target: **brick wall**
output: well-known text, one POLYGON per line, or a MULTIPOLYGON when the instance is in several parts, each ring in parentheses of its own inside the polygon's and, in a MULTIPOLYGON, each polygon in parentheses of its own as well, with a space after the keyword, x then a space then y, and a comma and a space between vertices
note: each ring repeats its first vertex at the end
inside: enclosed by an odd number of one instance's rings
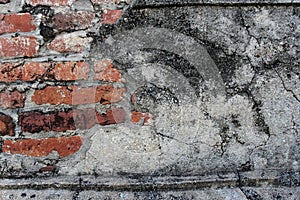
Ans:
MULTIPOLYGON (((117 103, 123 100, 123 96, 126 91, 122 75, 109 58, 98 60, 89 60, 89 50, 94 41, 91 35, 101 27, 108 26, 117 23, 122 14, 123 8, 129 2, 110 0, 76 1, 72 0, 26 0, 21 8, 10 6, 14 1, 0 1, 3 10, 0 16, 0 95, 0 133, 2 137, 1 145, 3 153, 16 154, 22 154, 35 157, 47 155, 55 151, 62 157, 73 154, 81 148, 84 139, 82 135, 77 135, 76 129, 82 130, 92 128, 95 124, 106 125, 122 123, 126 120, 125 110, 117 103), (12 10, 5 10, 5 6, 15 8, 12 10)), ((132 122, 138 122, 143 118, 149 119, 148 115, 135 111, 132 115, 132 122)))

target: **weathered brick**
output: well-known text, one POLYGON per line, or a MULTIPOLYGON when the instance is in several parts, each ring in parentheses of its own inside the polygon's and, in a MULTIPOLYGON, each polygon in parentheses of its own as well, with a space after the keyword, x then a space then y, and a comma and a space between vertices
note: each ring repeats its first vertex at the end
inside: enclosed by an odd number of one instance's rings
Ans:
POLYGON ((112 24, 116 23, 121 16, 123 11, 121 10, 104 10, 102 16, 102 21, 100 21, 104 24, 112 24))
POLYGON ((66 34, 58 35, 51 43, 47 45, 48 48, 54 51, 56 51, 62 53, 69 53, 67 52, 79 53, 90 48, 90 43, 92 40, 92 38, 85 35, 77 35, 74 33, 68 33, 66 34))
POLYGON ((21 63, 0 63, 0 81, 3 82, 13 82, 17 80, 20 80, 22 75, 21 73, 20 66, 23 64, 21 63))
POLYGON ((131 97, 131 102, 133 105, 136 104, 136 94, 132 94, 131 97))
POLYGON ((87 79, 89 75, 90 69, 89 64, 84 62, 59 62, 54 65, 54 69, 51 72, 56 80, 62 81, 65 80, 67 81, 87 79))
POLYGON ((51 64, 49 63, 28 62, 27 62, 22 66, 18 68, 21 74, 20 80, 25 81, 34 81, 38 80, 39 81, 44 80, 48 78, 48 73, 51 66, 51 64))
POLYGON ((10 0, 0 0, 0 4, 4 4, 10 2, 10 0))
POLYGON ((152 120, 153 116, 149 113, 145 113, 136 111, 132 111, 131 114, 131 121, 134 123, 142 122, 144 124, 148 124, 151 118, 152 120))
POLYGON ((19 116, 18 123, 21 127, 23 132, 27 132, 36 133, 42 131, 54 131, 63 132, 67 130, 75 130, 75 126, 72 114, 74 114, 70 111, 66 112, 54 112, 44 113, 40 111, 31 111, 29 112, 20 113, 19 116))
POLYGON ((33 31, 37 28, 36 27, 34 24, 34 20, 32 16, 28 13, 21 13, 19 14, 0 14, 0 34, 6 33, 23 32, 28 32, 33 31))
POLYGON ((5 108, 20 108, 24 107, 24 104, 26 97, 24 93, 21 93, 15 90, 16 91, 9 92, 11 91, 4 91, 0 92, 0 107, 5 108))
POLYGON ((21 36, 19 37, 15 37, 11 38, 11 37, 0 38, 0 57, 16 57, 23 56, 32 57, 36 55, 38 51, 39 45, 36 38, 34 37, 29 37, 21 36))
POLYGON ((91 23, 95 16, 96 15, 92 12, 84 11, 78 11, 76 12, 62 13, 58 13, 53 16, 53 19, 50 24, 49 22, 47 25, 59 31, 82 30, 83 29, 90 28, 92 25, 92 23, 91 23))
POLYGON ((0 135, 3 136, 7 135, 12 136, 16 135, 15 134, 15 125, 12 118, 9 116, 2 113, 0 113, 0 135))
POLYGON ((5 82, 14 82, 18 80, 27 81, 42 80, 47 74, 47 70, 50 69, 50 63, 38 63, 28 62, 30 63, 25 63, 24 65, 21 63, 0 63, 0 81, 5 82))
POLYGON ((126 113, 124 109, 120 108, 113 108, 109 110, 108 110, 106 114, 102 114, 98 113, 97 114, 98 123, 101 125, 106 125, 122 123, 124 122, 126 117, 126 113))
POLYGON ((74 86, 50 86, 45 88, 41 90, 36 90, 32 97, 32 101, 39 105, 48 103, 53 105, 64 104, 76 105, 81 104, 86 104, 95 103, 99 102, 103 104, 108 104, 118 102, 122 100, 122 96, 125 91, 125 88, 121 88, 119 89, 114 87, 110 85, 100 85, 100 86, 81 88, 74 86))
MULTIPOLYGON (((80 130, 88 129, 92 128, 94 125, 98 124, 97 113, 98 112, 94 109, 90 108, 91 109, 77 110, 71 110, 74 123, 74 127, 77 129, 82 129, 80 130)), ((105 113, 104 115, 106 115, 105 113)))
POLYGON ((82 145, 83 141, 82 137, 78 136, 72 136, 70 137, 49 138, 39 139, 23 139, 15 141, 9 140, 4 140, 3 144, 2 151, 6 153, 17 154, 23 154, 28 156, 32 156, 36 157, 45 156, 49 155, 51 152, 56 151, 59 155, 61 157, 65 157, 69 155, 73 154, 79 150, 82 145))
POLYGON ((39 5, 58 6, 67 6, 72 5, 72 3, 76 0, 26 0, 26 3, 34 6, 39 5))
POLYGON ((112 124, 121 123, 125 121, 125 111, 121 108, 113 108, 109 109, 106 113, 100 114, 94 109, 89 109, 61 111, 50 112, 44 113, 40 111, 32 111, 20 113, 19 116, 18 123, 21 127, 22 131, 27 132, 35 133, 43 131, 52 131, 63 132, 69 130, 81 129, 81 130, 90 128, 97 124, 104 125, 108 125, 112 124))
POLYGON ((21 63, 0 63, 0 81, 5 82, 14 82, 18 80, 27 81, 42 81, 49 80, 68 81, 84 79, 87 79, 89 74, 90 69, 88 64, 84 62, 56 62, 50 63, 46 62, 42 63, 36 62, 27 62, 23 64, 21 63))
POLYGON ((98 80, 110 82, 117 82, 121 81, 121 74, 118 69, 114 68, 112 61, 109 59, 105 59, 95 63, 94 70, 95 73, 94 80, 98 80))
POLYGON ((55 165, 48 165, 39 169, 39 172, 55 172, 57 170, 57 166, 55 165))

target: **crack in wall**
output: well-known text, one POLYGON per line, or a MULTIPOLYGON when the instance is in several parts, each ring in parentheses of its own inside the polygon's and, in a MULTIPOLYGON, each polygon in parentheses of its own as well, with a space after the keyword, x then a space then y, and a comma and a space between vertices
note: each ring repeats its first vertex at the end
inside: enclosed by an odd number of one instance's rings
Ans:
POLYGON ((300 104, 300 100, 292 89, 287 88, 286 84, 285 83, 283 78, 278 71, 279 70, 274 69, 275 72, 279 78, 285 90, 291 94, 295 100, 299 102, 300 104))
POLYGON ((297 186, 299 183, 297 179, 299 172, 280 173, 275 169, 273 170, 258 170, 250 172, 237 171, 233 173, 209 174, 205 176, 188 176, 184 177, 178 176, 167 176, 163 177, 155 176, 142 176, 144 175, 129 176, 125 178, 117 177, 104 177, 100 178, 96 176, 84 176, 82 175, 78 177, 50 177, 52 178, 41 177, 38 182, 30 183, 27 181, 30 180, 34 181, 38 179, 28 177, 19 179, 19 183, 11 182, 7 179, 1 180, 0 185, 0 189, 23 189, 31 185, 31 189, 37 189, 58 188, 81 192, 82 191, 96 190, 101 191, 124 191, 128 190, 137 191, 146 191, 152 188, 159 191, 189 189, 198 189, 208 187, 222 187, 235 186, 240 188, 250 186, 256 186, 256 187, 268 184, 268 186, 288 186, 287 183, 291 186, 297 186))

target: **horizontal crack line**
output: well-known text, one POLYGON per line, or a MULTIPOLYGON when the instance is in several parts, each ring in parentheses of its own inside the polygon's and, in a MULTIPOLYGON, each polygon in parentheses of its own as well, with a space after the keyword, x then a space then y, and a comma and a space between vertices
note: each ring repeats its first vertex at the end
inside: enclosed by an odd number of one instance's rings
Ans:
MULTIPOLYGON (((56 189, 79 190, 113 191, 138 191, 161 190, 161 191, 168 190, 180 190, 199 189, 207 187, 221 187, 234 186, 238 187, 247 186, 254 186, 258 187, 265 184, 276 186, 282 185, 280 181, 280 171, 267 171, 264 170, 260 171, 253 171, 214 175, 200 176, 185 176, 187 177, 169 176, 156 177, 146 176, 139 176, 138 178, 120 177, 71 176, 63 176, 38 178, 10 179, 0 179, 0 190, 7 189, 25 189, 42 190, 52 188, 56 189)), ((293 173, 299 173, 298 171, 293 173)))

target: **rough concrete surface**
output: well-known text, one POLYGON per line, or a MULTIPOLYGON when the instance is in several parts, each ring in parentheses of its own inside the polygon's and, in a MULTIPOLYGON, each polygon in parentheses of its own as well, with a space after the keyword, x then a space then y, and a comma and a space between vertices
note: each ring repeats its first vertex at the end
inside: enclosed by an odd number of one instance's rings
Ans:
POLYGON ((171 5, 167 5, 170 1, 137 1, 136 7, 129 7, 116 25, 103 26, 90 34, 95 41, 91 49, 90 63, 97 59, 110 57, 121 72, 125 82, 119 84, 126 87, 125 101, 120 104, 129 114, 131 110, 149 113, 154 116, 148 124, 132 124, 128 113, 125 123, 107 126, 97 125, 90 129, 77 131, 84 137, 84 144, 78 152, 62 159, 55 152, 48 157, 30 158, 19 155, 11 155, 1 154, 0 175, 4 177, 1 181, 0 199, 173 199, 299 199, 300 162, 300 8, 297 1, 276 1, 276 5, 268 5, 269 1, 259 1, 262 5, 256 6, 257 1, 244 1, 245 5, 222 5, 226 1, 204 1, 197 5, 198 1, 174 1, 171 5), (47 173, 39 171, 43 164, 56 165, 56 170, 47 173), (111 177, 104 188, 102 184, 90 184, 93 179, 100 180, 111 177), (9 179, 17 176, 25 186, 9 179), (208 181, 200 182, 212 176, 218 177, 208 181), (178 177, 178 186, 169 187, 170 183, 175 184, 178 177), (162 182, 148 181, 159 177, 162 182), (221 176, 229 176, 223 184, 221 176), (185 182, 184 177, 196 177, 185 182), (33 184, 26 186, 24 179, 33 184), (135 96, 136 101, 132 103, 131 96, 135 96), (161 3, 160 7, 148 6, 161 3), (37 181, 36 177, 41 177, 41 182, 37 181), (74 178, 60 179, 65 176, 74 178))
POLYGON ((299 85, 299 43, 297 39, 299 31, 298 7, 225 7, 183 7, 136 10, 124 17, 129 22, 120 24, 121 29, 131 29, 128 31, 112 30, 112 35, 103 41, 96 42, 92 50, 94 57, 113 57, 127 80, 128 100, 123 107, 153 114, 155 118, 152 125, 142 127, 126 123, 111 127, 95 127, 86 133, 89 139, 84 155, 75 155, 79 159, 69 171, 70 160, 60 171, 68 173, 89 173, 93 171, 98 174, 138 173, 158 175, 170 174, 179 175, 201 174, 222 171, 234 171, 246 165, 248 170, 271 168, 283 168, 291 170, 299 169, 299 85), (134 93, 137 97, 136 105, 130 105, 130 97, 134 93))

